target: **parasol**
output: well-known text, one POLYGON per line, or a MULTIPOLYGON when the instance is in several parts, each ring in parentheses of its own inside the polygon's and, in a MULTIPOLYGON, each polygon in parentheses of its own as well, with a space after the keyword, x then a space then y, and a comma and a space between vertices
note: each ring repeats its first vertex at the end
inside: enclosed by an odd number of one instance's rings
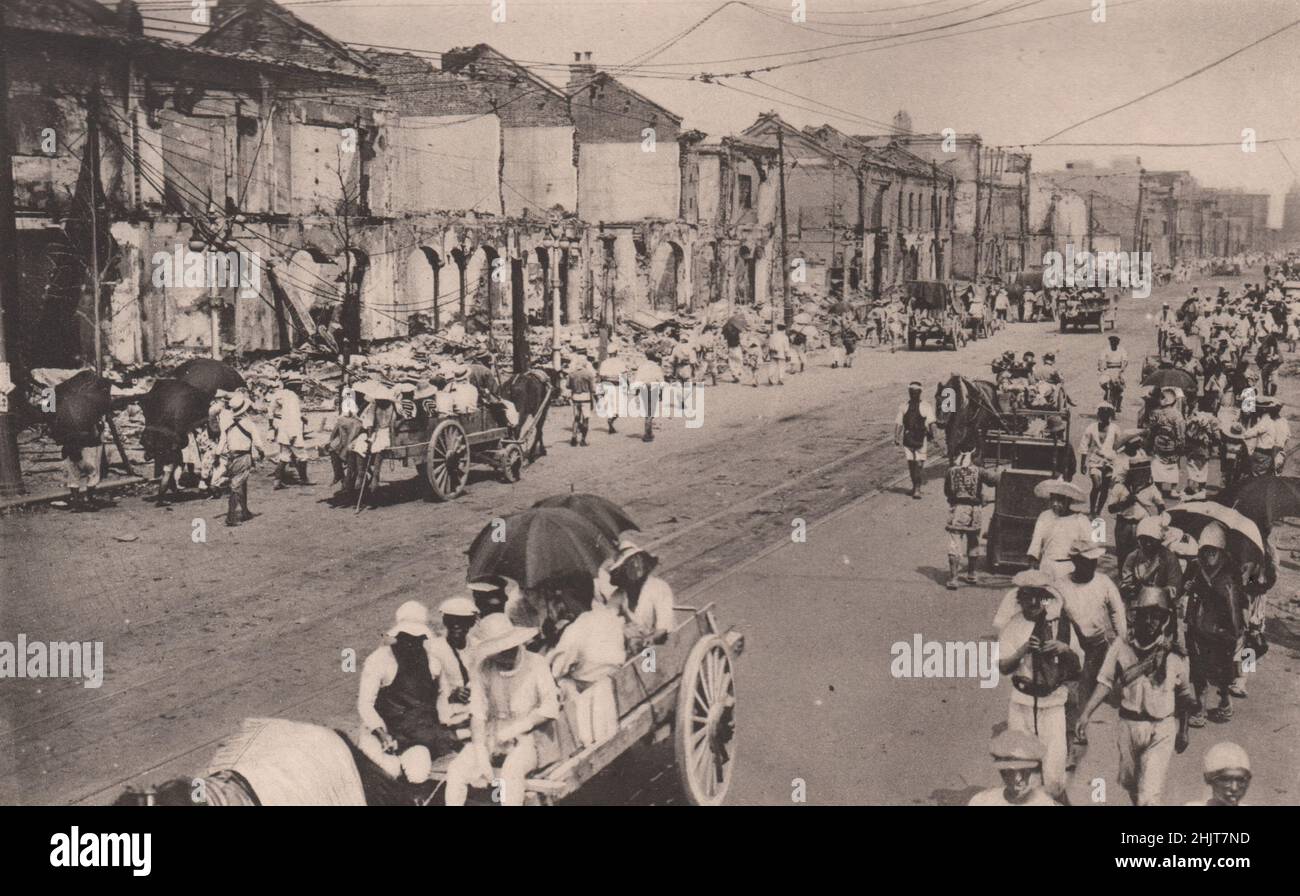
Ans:
POLYGON ((1256 524, 1240 512, 1217 502, 1205 501, 1185 502, 1168 511, 1171 524, 1199 539, 1201 530, 1211 521, 1219 522, 1228 532, 1230 545, 1253 549, 1259 555, 1251 559, 1262 560, 1265 551, 1262 537, 1256 524))
POLYGON ((194 358, 180 365, 172 372, 171 376, 195 388, 211 397, 219 390, 231 392, 246 388, 246 382, 240 373, 229 365, 219 360, 208 358, 194 358))
POLYGON ((514 579, 524 588, 535 588, 545 582, 578 576, 594 577, 603 561, 616 553, 615 542, 595 524, 571 509, 560 507, 541 507, 520 511, 488 524, 476 537, 467 551, 469 558, 468 579, 486 575, 504 575, 514 579))
POLYGON ((1246 516, 1263 532, 1270 531, 1278 521, 1287 517, 1300 516, 1300 478, 1266 475, 1247 478, 1226 492, 1219 495, 1217 500, 1246 516))
POLYGON ((99 421, 112 411, 111 383, 91 370, 83 370, 54 387, 54 418, 49 427, 50 436, 62 446, 77 447, 89 447, 100 444, 99 421))
POLYGON ((570 509, 595 525, 612 540, 616 540, 624 532, 633 530, 640 531, 639 527, 626 513, 622 508, 605 498, 593 494, 575 493, 554 496, 542 499, 532 506, 535 508, 557 507, 570 509))
POLYGON ((1189 373, 1177 368, 1159 368, 1144 378, 1141 385, 1145 387, 1168 388, 1182 389, 1184 393, 1194 394, 1196 386, 1196 381, 1189 373))

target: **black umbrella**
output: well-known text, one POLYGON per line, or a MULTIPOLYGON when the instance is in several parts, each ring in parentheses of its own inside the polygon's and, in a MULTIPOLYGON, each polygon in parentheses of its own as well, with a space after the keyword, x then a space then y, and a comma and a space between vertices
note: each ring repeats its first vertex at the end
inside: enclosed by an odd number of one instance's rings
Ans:
POLYGON ((1180 389, 1187 393, 1194 393, 1196 382, 1192 375, 1181 369, 1168 367, 1156 369, 1144 378, 1141 385, 1145 387, 1168 388, 1175 388, 1180 389))
POLYGON ((50 437, 60 445, 74 447, 87 447, 99 444, 100 440, 98 421, 110 412, 112 403, 110 382, 91 370, 83 370, 56 386, 54 390, 54 418, 49 427, 50 437))
POLYGON ((631 530, 640 531, 638 526, 625 512, 622 508, 607 499, 597 495, 584 493, 575 493, 554 496, 542 499, 533 505, 534 508, 555 507, 568 508, 593 523, 612 540, 617 540, 621 533, 631 530))
POLYGON ((543 507, 524 510, 488 524, 476 537, 467 551, 469 558, 468 579, 486 575, 504 575, 516 580, 523 588, 534 588, 545 582, 579 576, 594 577, 603 561, 615 554, 616 544, 598 526, 572 510, 560 507, 543 507))
POLYGON ((186 383, 173 379, 159 379, 154 384, 150 392, 140 399, 139 404, 144 413, 146 426, 141 435, 141 442, 150 456, 157 456, 167 450, 182 447, 187 441, 189 432, 207 419, 211 399, 207 394, 186 383))
POLYGON ((245 380, 233 367, 219 360, 206 358, 195 358, 183 363, 172 372, 172 377, 190 385, 211 397, 217 390, 234 391, 246 388, 245 380))
POLYGON ((1236 510, 1254 522, 1261 531, 1270 531, 1277 521, 1286 518, 1300 516, 1300 478, 1266 475, 1249 477, 1218 497, 1219 501, 1236 510))

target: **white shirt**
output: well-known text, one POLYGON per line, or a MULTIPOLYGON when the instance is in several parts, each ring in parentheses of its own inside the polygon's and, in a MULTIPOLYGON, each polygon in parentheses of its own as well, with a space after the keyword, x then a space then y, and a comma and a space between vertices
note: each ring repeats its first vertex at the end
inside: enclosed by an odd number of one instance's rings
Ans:
MULTIPOLYGON (((1026 618, 1022 612, 1018 612, 1008 620, 999 633, 999 657, 1010 657, 1029 641, 1037 622, 1026 618)), ((1010 694, 1012 704, 1035 705, 1040 709, 1065 705, 1069 692, 1068 685, 1062 684, 1049 694, 1038 698, 1023 693, 1013 687, 1010 694)), ((1046 618, 1051 628, 1051 637, 1056 638, 1057 626, 1061 607, 1058 601, 1049 601, 1044 605, 1046 618)), ((1030 679, 1033 673, 1032 664, 1034 655, 1027 650, 1014 674, 1030 679)), ((1078 654, 1077 638, 1071 638, 1068 646, 1078 654)))
POLYGON ((454 727, 467 722, 469 718, 469 704, 452 703, 450 699, 451 692, 467 685, 467 680, 461 670, 462 665, 469 671, 473 657, 468 645, 459 651, 451 647, 445 636, 428 641, 428 649, 431 655, 439 664, 441 671, 437 709, 439 721, 443 724, 454 727))
POLYGON ((551 656, 551 669, 556 678, 567 676, 578 682, 591 683, 614 674, 626 659, 623 620, 618 611, 604 604, 595 603, 590 610, 581 614, 565 628, 551 656))
POLYGON ((644 629, 654 632, 671 632, 674 627, 674 599, 670 586, 661 578, 652 575, 647 578, 642 587, 636 608, 631 613, 632 620, 644 629))
POLYGON ((535 712, 550 720, 559 716, 559 699, 558 690, 547 661, 537 654, 525 650, 520 652, 518 663, 513 670, 503 671, 492 668, 485 663, 480 666, 471 683, 471 715, 487 723, 490 742, 495 745, 495 730, 502 724, 517 720, 535 712))
POLYGON ((1040 513, 1036 521, 1027 554, 1031 557, 1038 558, 1038 569, 1055 576, 1065 574, 1063 563, 1069 561, 1071 547, 1076 540, 1092 540, 1092 527, 1087 517, 1080 513, 1073 513, 1059 517, 1050 507, 1040 513))
POLYGON ((1119 592, 1113 581, 1106 575, 1095 571, 1092 579, 1084 584, 1078 584, 1068 576, 1061 578, 1056 585, 1069 616, 1077 625, 1079 633, 1086 638, 1093 638, 1103 634, 1108 640, 1125 636, 1127 629, 1126 610, 1119 592))

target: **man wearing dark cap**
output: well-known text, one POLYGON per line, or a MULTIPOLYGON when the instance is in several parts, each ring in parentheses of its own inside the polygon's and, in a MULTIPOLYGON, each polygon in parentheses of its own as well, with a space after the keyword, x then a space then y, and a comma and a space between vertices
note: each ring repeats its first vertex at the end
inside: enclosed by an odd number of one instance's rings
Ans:
POLYGON ((515 589, 513 581, 506 577, 497 575, 489 575, 479 577, 470 582, 468 586, 480 619, 496 613, 504 613, 515 589))
POLYGON ((926 440, 938 443, 937 420, 932 406, 921 400, 922 387, 920 382, 914 381, 908 385, 908 400, 900 405, 895 424, 894 444, 902 446, 907 462, 912 485, 911 497, 921 499, 922 473, 926 457, 926 440))
POLYGON ((990 751, 1004 786, 991 788, 975 795, 969 802, 970 806, 1059 806, 1042 788, 1042 762, 1046 752, 1042 742, 1034 736, 1018 731, 1006 730, 991 740, 990 751))

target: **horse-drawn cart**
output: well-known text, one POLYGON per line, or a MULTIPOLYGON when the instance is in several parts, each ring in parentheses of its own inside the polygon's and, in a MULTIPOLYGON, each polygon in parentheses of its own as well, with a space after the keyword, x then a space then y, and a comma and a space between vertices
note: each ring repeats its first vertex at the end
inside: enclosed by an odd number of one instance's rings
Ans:
POLYGON ((1115 310, 1111 299, 1101 292, 1090 292, 1078 297, 1067 298, 1058 310, 1059 329, 1062 334, 1069 329, 1081 330, 1095 325, 1099 332, 1103 332, 1108 324, 1112 330, 1116 326, 1115 310))
POLYGON ((1035 486, 1043 480, 1059 477, 1069 478, 1073 471, 1073 450, 1069 435, 1070 419, 1069 410, 1016 409, 1002 414, 999 423, 981 433, 981 464, 1002 468, 987 536, 988 565, 992 571, 1007 566, 1023 568, 1030 564, 1027 553, 1035 522, 1048 503, 1034 493, 1035 486))
POLYGON ((964 312, 951 285, 945 281, 916 281, 905 282, 907 315, 907 346, 911 351, 932 341, 941 347, 955 350, 965 345, 967 338, 964 322, 964 312))
POLYGON ((491 403, 467 413, 453 414, 447 394, 429 390, 418 392, 404 402, 410 414, 394 424, 391 444, 378 455, 385 459, 400 460, 405 467, 414 461, 420 476, 426 480, 435 499, 441 501, 454 499, 463 492, 473 464, 489 466, 506 482, 519 482, 526 455, 537 436, 536 428, 545 415, 551 396, 549 388, 540 408, 516 424, 510 423, 504 405, 491 403))
MULTIPOLYGON (((723 630, 715 617, 712 604, 703 608, 677 607, 692 614, 670 634, 664 644, 652 646, 629 659, 614 676, 613 685, 619 720, 618 730, 604 741, 585 747, 578 741, 570 704, 562 704, 560 718, 536 730, 539 767, 526 781, 527 804, 550 805, 569 797, 638 743, 672 739, 678 780, 685 801, 694 805, 720 805, 726 798, 735 766, 735 659, 743 650, 743 636, 733 630, 723 630)), ((433 778, 443 780, 452 756, 435 761, 433 778)))

